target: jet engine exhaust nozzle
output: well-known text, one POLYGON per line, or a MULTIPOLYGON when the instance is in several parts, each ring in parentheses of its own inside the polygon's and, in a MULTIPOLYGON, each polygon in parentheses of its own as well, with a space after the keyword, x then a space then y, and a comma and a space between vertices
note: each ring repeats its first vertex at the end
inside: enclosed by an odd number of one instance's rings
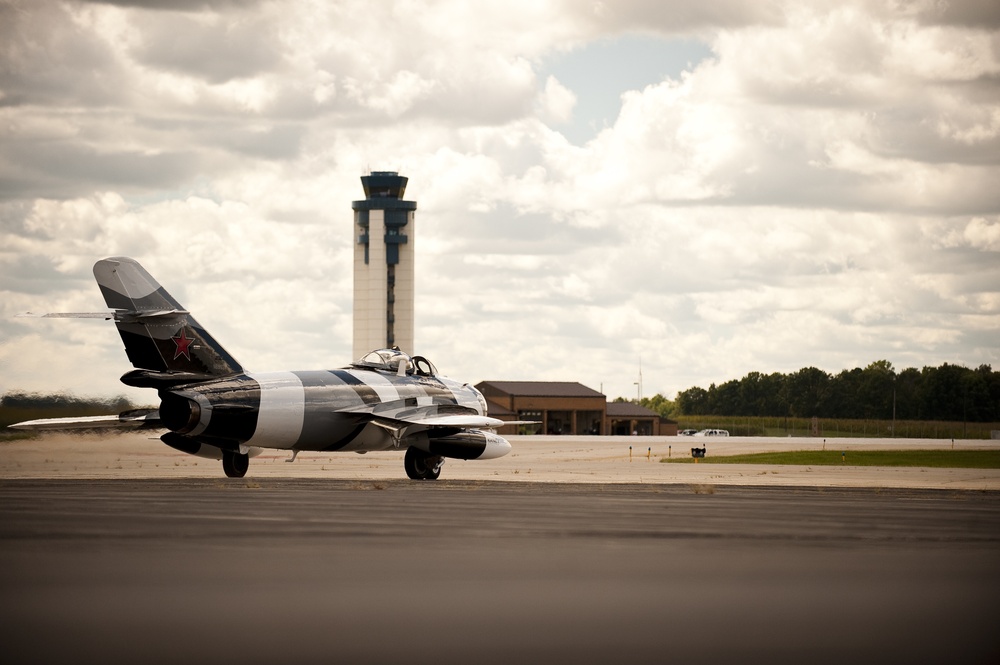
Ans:
POLYGON ((195 401, 172 393, 166 393, 162 399, 159 411, 162 422, 172 432, 183 434, 192 432, 198 424, 201 418, 202 412, 200 405, 195 401))

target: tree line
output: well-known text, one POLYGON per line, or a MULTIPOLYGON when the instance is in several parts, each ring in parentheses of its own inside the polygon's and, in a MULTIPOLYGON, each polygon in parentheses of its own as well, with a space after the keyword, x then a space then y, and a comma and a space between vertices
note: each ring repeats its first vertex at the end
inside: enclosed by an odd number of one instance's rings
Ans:
POLYGON ((807 367, 790 374, 751 372, 741 379, 728 381, 719 385, 711 384, 708 389, 693 387, 678 393, 672 411, 685 415, 776 416, 858 419, 880 419, 1000 422, 1000 372, 993 371, 990 365, 982 365, 975 369, 946 363, 938 367, 908 368, 897 373, 889 361, 879 360, 865 367, 842 371, 835 375, 813 367, 807 367))

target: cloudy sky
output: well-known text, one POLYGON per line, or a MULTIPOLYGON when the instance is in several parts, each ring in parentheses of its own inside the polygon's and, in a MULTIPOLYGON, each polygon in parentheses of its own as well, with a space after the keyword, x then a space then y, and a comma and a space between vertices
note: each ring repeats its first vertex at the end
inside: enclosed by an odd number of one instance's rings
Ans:
POLYGON ((641 362, 644 396, 808 365, 835 372, 885 358, 899 368, 950 363, 1000 366, 1000 5, 993 0, 774 1, 700 0, 581 0, 239 2, 228 0, 82 2, 0 1, 0 390, 70 390, 86 396, 124 394, 150 402, 151 392, 125 389, 116 379, 130 369, 113 326, 107 322, 15 319, 17 312, 103 310, 90 268, 98 258, 125 254, 141 261, 243 364, 254 371, 342 367, 352 359, 352 201, 364 197, 359 177, 370 170, 397 170, 410 179, 406 198, 417 201, 417 350, 450 376, 471 380, 576 380, 612 396, 636 396, 641 362))

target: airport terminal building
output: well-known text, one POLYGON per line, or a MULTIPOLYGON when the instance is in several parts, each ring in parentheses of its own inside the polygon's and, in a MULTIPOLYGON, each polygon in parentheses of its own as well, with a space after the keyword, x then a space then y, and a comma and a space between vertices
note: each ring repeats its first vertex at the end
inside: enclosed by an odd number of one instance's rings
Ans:
POLYGON ((608 402, 605 395, 576 382, 506 381, 485 381, 475 385, 487 401, 489 415, 505 421, 530 420, 539 421, 539 425, 523 426, 507 426, 499 429, 499 434, 599 435, 677 435, 677 423, 661 417, 656 412, 629 402, 608 402))

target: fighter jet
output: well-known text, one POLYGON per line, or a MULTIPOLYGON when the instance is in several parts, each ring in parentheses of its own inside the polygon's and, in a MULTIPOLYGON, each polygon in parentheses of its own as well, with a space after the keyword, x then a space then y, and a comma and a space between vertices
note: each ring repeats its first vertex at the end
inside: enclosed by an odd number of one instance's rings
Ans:
POLYGON ((510 444, 492 430, 508 423, 488 416, 484 396, 471 385, 444 378, 424 356, 409 356, 396 348, 375 350, 343 369, 262 373, 247 372, 138 262, 125 256, 99 260, 92 269, 110 311, 97 313, 55 313, 44 317, 113 319, 134 369, 120 377, 125 385, 156 389, 160 408, 105 417, 44 419, 24 422, 11 426, 24 429, 50 429, 118 427, 167 429, 160 439, 170 447, 192 455, 221 460, 226 477, 242 478, 248 471, 250 458, 269 448, 291 451, 292 461, 300 451, 368 451, 405 450, 404 468, 409 479, 437 480, 446 457, 465 460, 498 458, 510 452, 510 444))

